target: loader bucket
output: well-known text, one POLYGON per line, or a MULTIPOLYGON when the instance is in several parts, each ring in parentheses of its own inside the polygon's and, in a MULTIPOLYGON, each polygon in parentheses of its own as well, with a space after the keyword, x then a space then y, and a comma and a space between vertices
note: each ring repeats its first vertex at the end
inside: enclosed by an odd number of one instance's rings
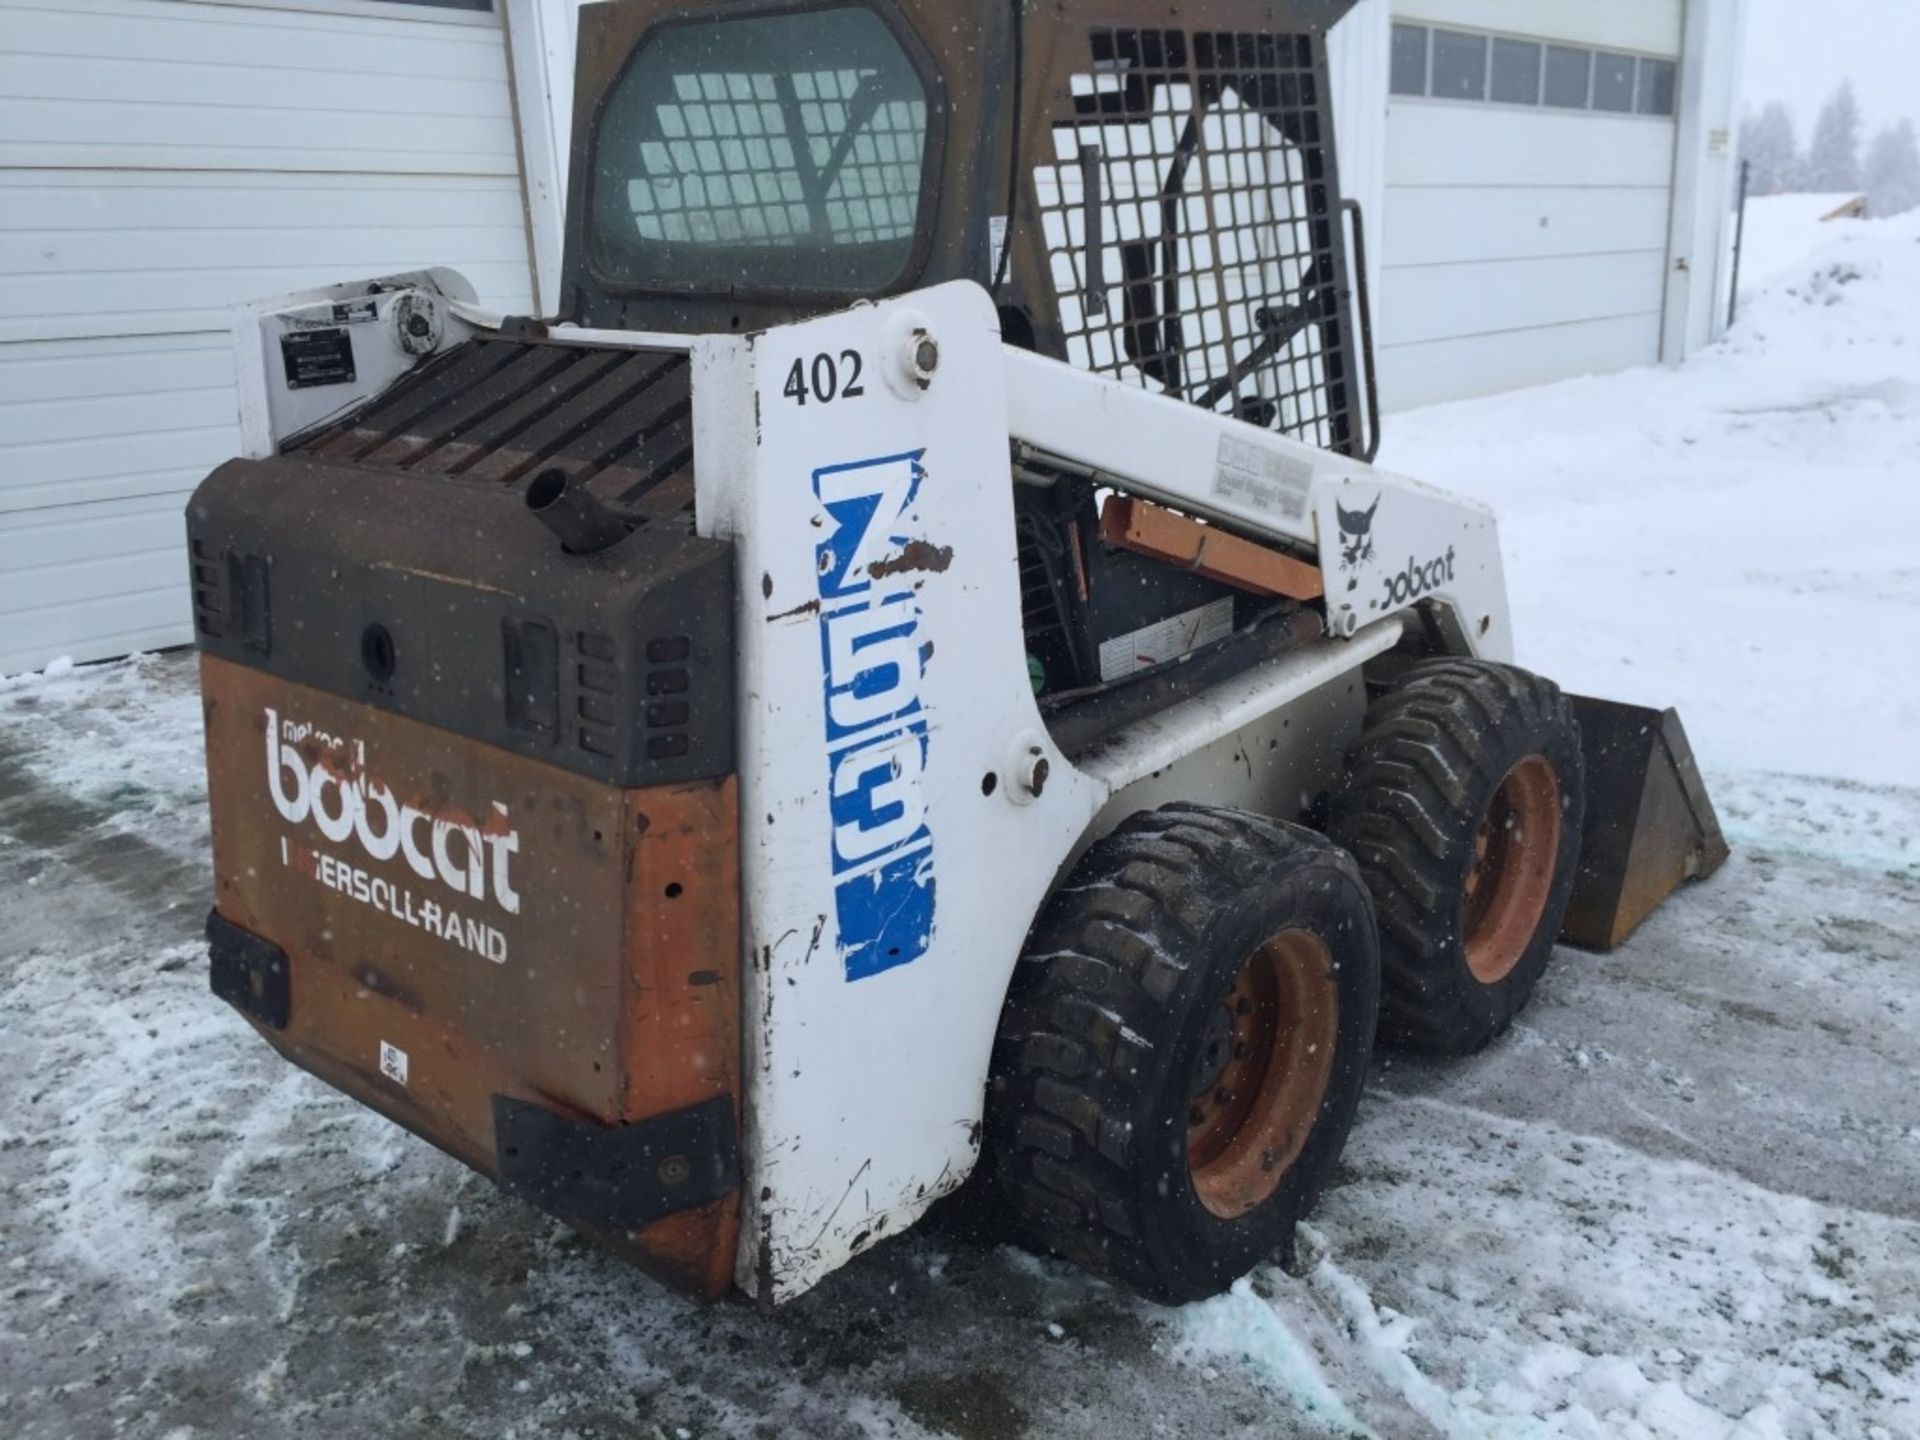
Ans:
POLYGON ((1657 906, 1683 883, 1712 874, 1730 854, 1676 710, 1660 710, 1571 695, 1581 729, 1587 788, 1586 814, 1579 873, 1559 938, 1565 943, 1592 950, 1609 951, 1626 939, 1657 906))

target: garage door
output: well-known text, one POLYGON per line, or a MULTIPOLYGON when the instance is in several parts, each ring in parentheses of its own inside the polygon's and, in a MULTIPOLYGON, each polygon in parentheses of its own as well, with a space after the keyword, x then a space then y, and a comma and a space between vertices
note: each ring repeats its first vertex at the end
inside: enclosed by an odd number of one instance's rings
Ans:
POLYGON ((389 0, 0 0, 0 675, 65 655, 82 661, 191 639, 180 510, 192 486, 239 445, 227 329, 229 306, 282 291, 438 262, 462 269, 493 306, 529 309, 530 277, 502 32, 483 0, 436 4, 389 0))
POLYGON ((1403 0, 1394 7, 1378 334, 1383 407, 1402 408, 1653 362, 1659 358, 1675 148, 1676 80, 1682 21, 1682 0, 1550 0, 1403 0))

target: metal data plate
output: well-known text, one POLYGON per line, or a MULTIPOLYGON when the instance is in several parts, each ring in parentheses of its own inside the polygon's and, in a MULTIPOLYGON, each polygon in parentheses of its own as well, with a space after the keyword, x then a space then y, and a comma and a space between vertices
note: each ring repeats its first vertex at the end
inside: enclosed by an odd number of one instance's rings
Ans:
POLYGON ((351 335, 344 329, 327 328, 323 329, 293 331, 281 336, 281 349, 289 388, 297 389, 354 383, 356 376, 351 335))

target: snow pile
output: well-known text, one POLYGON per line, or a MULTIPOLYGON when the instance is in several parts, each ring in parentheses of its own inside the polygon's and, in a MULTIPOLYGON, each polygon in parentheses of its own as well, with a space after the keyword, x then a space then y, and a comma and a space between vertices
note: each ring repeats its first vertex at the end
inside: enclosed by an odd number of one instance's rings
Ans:
POLYGON ((1704 768, 1830 775, 1873 783, 1920 785, 1920 701, 1909 665, 1920 608, 1920 279, 1920 213, 1858 224, 1757 296, 1727 339, 1679 369, 1651 368, 1394 416, 1387 422, 1383 465, 1485 498, 1499 510, 1520 661, 1579 691, 1679 708, 1704 768))
POLYGON ((1742 305, 1782 273, 1798 269, 1825 246, 1866 222, 1843 216, 1828 219, 1835 211, 1860 197, 1857 193, 1791 194, 1749 197, 1740 258, 1742 305))
POLYGON ((1204 1366, 1212 1359, 1244 1364, 1289 1398, 1304 1415, 1339 1434, 1364 1435, 1369 1433, 1330 1384, 1313 1352, 1269 1304, 1274 1288, 1260 1283, 1269 1277, 1258 1275, 1237 1281, 1228 1294, 1181 1308, 1171 1320, 1172 1340, 1168 1353, 1190 1364, 1204 1366))

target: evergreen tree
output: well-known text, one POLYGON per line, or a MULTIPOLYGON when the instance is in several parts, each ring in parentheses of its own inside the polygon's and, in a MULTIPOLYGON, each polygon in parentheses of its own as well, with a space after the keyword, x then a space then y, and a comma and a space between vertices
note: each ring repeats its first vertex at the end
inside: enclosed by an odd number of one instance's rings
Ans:
POLYGON ((1891 216, 1920 207, 1920 144, 1916 143, 1915 125, 1912 119, 1902 119, 1898 124, 1885 127, 1877 134, 1868 151, 1865 167, 1865 185, 1869 195, 1870 213, 1875 216, 1891 216))
POLYGON ((1749 179, 1750 193, 1757 195, 1774 195, 1795 189, 1801 163, 1792 115, 1784 103, 1773 100, 1756 117, 1749 115, 1742 121, 1739 140, 1740 157, 1751 164, 1749 179))
POLYGON ((1860 113, 1852 82, 1848 80, 1842 83, 1822 108, 1816 123, 1809 149, 1803 189, 1818 193, 1858 192, 1861 185, 1859 157, 1860 113))

